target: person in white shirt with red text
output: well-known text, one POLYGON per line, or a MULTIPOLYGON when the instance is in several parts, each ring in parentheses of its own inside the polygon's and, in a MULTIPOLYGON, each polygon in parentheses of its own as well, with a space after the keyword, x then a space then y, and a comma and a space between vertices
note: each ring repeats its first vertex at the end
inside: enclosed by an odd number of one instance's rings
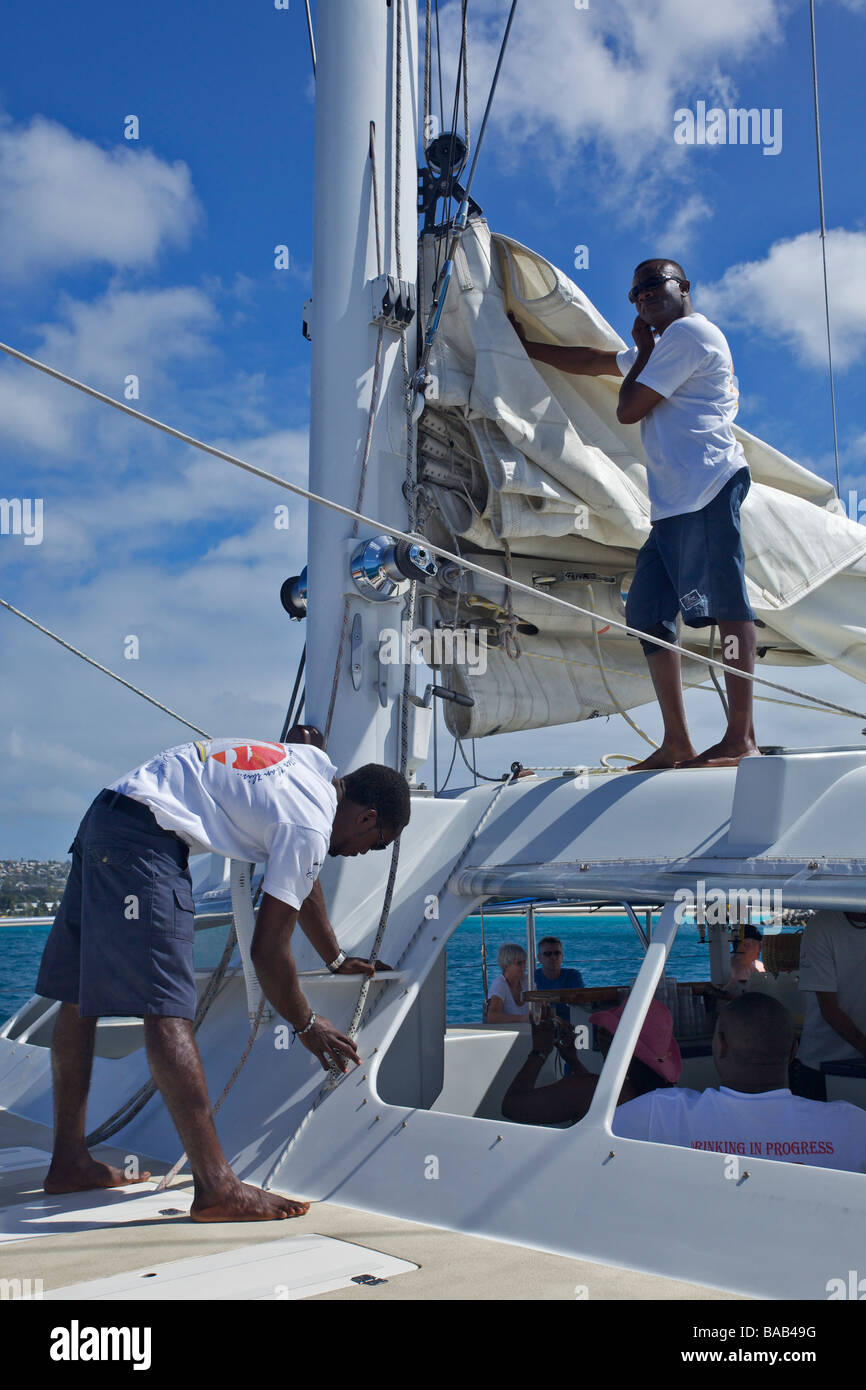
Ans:
POLYGON ((615 1135, 753 1158, 766 1158, 862 1173, 866 1171, 866 1112, 846 1102, 823 1103, 794 1096, 787 1085, 789 1063, 794 1049, 794 1023, 788 1011, 772 997, 757 992, 743 995, 720 1009, 713 1041, 713 1057, 722 1083, 719 1089, 708 1088, 702 1092, 674 1087, 651 1092, 617 1107, 612 1124, 615 1135))
POLYGON ((195 1184, 191 1218, 206 1222, 284 1219, 305 1214, 309 1205, 241 1182, 229 1167, 216 1135, 201 1058, 195 1040, 196 989, 193 962, 194 906, 188 863, 190 853, 207 851, 249 863, 267 863, 252 946, 252 960, 266 998, 326 1070, 332 1065, 343 1072, 360 1060, 353 1041, 312 1010, 301 989, 290 943, 296 921, 332 973, 373 975, 374 963, 342 953, 328 917, 318 875, 326 856, 355 856, 386 848, 400 833, 410 817, 410 793, 405 779, 390 768, 370 764, 341 778, 323 750, 319 732, 300 726, 279 743, 234 738, 187 743, 162 752, 99 793, 81 823, 72 847, 73 863, 63 900, 45 946, 36 993, 61 1001, 52 1042, 55 1118, 54 1151, 43 1189, 50 1194, 119 1186, 131 1181, 120 1169, 93 1159, 85 1143, 85 1119, 98 1017, 141 1016, 150 1071, 188 1153, 195 1184))

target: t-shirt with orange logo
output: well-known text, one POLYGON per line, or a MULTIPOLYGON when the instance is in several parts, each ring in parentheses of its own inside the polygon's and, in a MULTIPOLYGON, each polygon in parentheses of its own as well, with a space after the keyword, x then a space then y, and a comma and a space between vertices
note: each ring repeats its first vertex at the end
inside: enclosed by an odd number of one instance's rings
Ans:
POLYGON ((111 788, 149 806, 159 825, 183 838, 193 853, 210 852, 254 863, 268 862, 263 887, 267 893, 297 909, 312 889, 328 850, 337 801, 332 781, 338 771, 325 754, 311 745, 288 745, 234 737, 187 743, 170 748, 116 781, 111 788))

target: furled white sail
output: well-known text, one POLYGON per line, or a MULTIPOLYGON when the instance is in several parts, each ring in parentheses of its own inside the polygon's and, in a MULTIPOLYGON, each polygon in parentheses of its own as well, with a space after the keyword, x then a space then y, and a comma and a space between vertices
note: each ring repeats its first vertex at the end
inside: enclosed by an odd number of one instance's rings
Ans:
MULTIPOLYGON (((624 621, 624 598, 638 552, 650 530, 645 458, 638 427, 616 421, 619 379, 572 376, 529 359, 507 318, 511 311, 532 340, 616 350, 626 346, 578 287, 542 256, 490 230, 480 218, 470 223, 456 252, 454 271, 430 361, 427 403, 418 431, 421 475, 437 538, 466 554, 483 551, 488 566, 602 614, 600 623, 573 619, 539 597, 538 602, 474 575, 450 576, 451 592, 439 605, 444 622, 490 623, 486 662, 443 661, 442 680, 474 698, 474 707, 447 706, 448 725, 463 737, 576 721, 642 704, 654 696, 638 643, 605 624, 608 616, 624 621)), ((848 519, 829 484, 744 430, 736 429, 754 480, 741 514, 749 596, 758 618, 760 662, 828 662, 866 682, 866 528, 848 519)), ((427 237, 423 249, 425 286, 434 283, 438 242, 427 237)), ((711 630, 684 630, 687 645, 706 653, 711 630)), ((706 670, 686 661, 683 679, 698 682, 706 670)))

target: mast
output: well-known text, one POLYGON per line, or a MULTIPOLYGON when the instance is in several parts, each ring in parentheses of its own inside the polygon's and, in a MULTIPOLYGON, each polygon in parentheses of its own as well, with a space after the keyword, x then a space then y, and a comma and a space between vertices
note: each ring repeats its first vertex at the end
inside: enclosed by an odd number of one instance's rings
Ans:
MULTIPOLYGON (((318 6, 315 142, 310 462, 311 490, 355 508, 368 427, 379 326, 373 319, 373 287, 379 273, 371 154, 371 122, 374 130, 382 271, 398 277, 395 221, 399 217, 402 280, 414 285, 417 278, 417 6, 414 0, 328 0, 318 6), (400 86, 400 208, 396 207, 398 80, 400 86), (397 75, 397 4, 402 6, 402 72, 397 75)), ((363 527, 352 544, 352 524, 324 507, 310 505, 308 529, 306 721, 325 729, 344 618, 345 596, 349 594, 349 612, 328 746, 329 755, 343 772, 369 761, 399 765, 399 698, 403 682, 403 665, 379 663, 380 634, 387 629, 401 633, 403 597, 384 602, 362 596, 350 575, 350 557, 370 535, 363 527)), ((407 428, 405 384, 399 331, 385 327, 381 352, 381 379, 372 427, 362 510, 405 530, 408 512, 403 486, 406 476, 407 428)), ((415 321, 407 330, 410 371, 415 368, 415 321)))

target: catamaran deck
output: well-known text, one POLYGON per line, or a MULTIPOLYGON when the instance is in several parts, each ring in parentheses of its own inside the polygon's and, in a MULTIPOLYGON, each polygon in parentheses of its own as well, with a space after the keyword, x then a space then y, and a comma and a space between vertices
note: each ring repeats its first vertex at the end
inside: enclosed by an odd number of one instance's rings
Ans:
MULTIPOLYGON (((138 1195, 94 1192, 47 1198, 40 1187, 46 1164, 25 1153, 19 1157, 31 1165, 0 1172, 0 1279, 23 1281, 21 1287, 62 1298, 66 1288, 75 1302, 95 1296, 154 1298, 172 1275, 183 1274, 181 1298, 313 1298, 331 1300, 576 1300, 710 1300, 739 1298, 730 1293, 598 1263, 567 1258, 330 1203, 315 1203, 306 1217, 286 1222, 199 1225, 186 1216, 192 1188, 181 1179, 159 1198, 158 1208, 181 1213, 161 1216, 148 1196, 146 1216, 118 1220, 118 1204, 139 1203, 138 1195), (142 1270, 142 1291, 105 1293, 95 1286, 88 1292, 79 1286, 142 1270), (383 1283, 356 1284, 342 1271, 355 1263, 357 1276, 385 1270, 383 1283), (242 1260, 235 1275, 219 1255, 242 1260), (325 1266, 318 1254, 327 1243, 332 1260, 325 1266), (364 1252, 358 1255, 329 1243, 339 1241, 364 1252), (298 1257, 281 1249, 289 1242, 298 1242, 298 1257), (390 1272, 395 1260, 417 1267, 390 1272), (282 1259, 274 1264, 271 1251, 279 1243, 282 1259), (34 1224, 44 1222, 47 1234, 33 1234, 34 1224), (323 1283, 339 1281, 342 1286, 320 1290, 323 1283), (269 1293, 262 1293, 262 1277, 269 1281, 269 1293), (256 1284, 256 1265, 265 1267, 256 1284)), ((47 1127, 0 1110, 0 1166, 17 1149, 50 1151, 52 1133, 47 1127)), ((104 1161, 123 1163, 125 1151, 105 1144, 94 1151, 104 1161)), ((149 1165, 156 1180, 167 1166, 156 1159, 149 1165)))

